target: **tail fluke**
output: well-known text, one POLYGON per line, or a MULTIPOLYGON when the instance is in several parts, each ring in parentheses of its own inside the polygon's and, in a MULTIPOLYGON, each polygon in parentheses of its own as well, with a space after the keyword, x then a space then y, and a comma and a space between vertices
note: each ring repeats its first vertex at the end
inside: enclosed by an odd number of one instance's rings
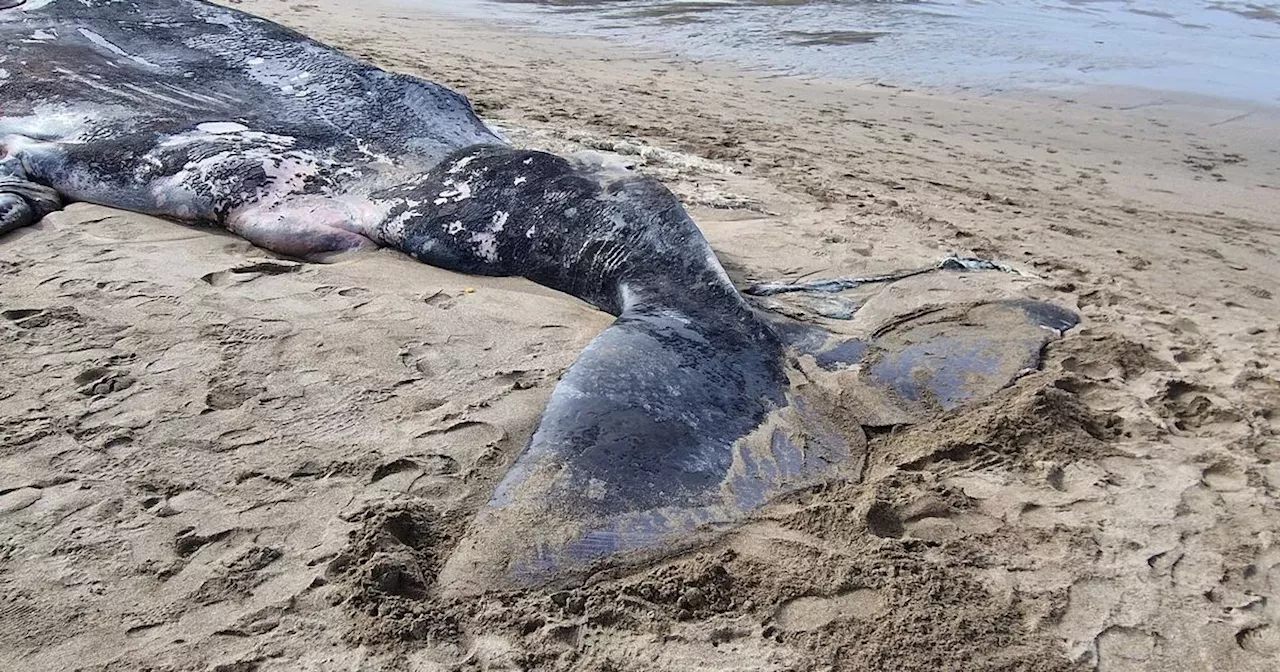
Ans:
POLYGON ((446 593, 465 594, 574 580, 602 567, 648 559, 683 548, 744 517, 773 496, 798 483, 828 476, 858 452, 834 432, 799 432, 808 409, 790 394, 781 344, 762 320, 716 321, 663 309, 628 311, 592 342, 559 383, 527 450, 519 458, 444 569, 439 581, 446 593))

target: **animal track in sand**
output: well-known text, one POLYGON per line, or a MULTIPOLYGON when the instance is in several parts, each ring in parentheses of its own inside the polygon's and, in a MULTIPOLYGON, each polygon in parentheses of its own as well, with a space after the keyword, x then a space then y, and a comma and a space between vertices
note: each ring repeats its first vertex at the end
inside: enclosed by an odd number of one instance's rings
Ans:
POLYGON ((947 502, 935 494, 924 493, 903 504, 895 506, 883 501, 873 503, 867 512, 865 520, 868 531, 877 538, 910 539, 938 543, 975 534, 990 532, 999 526, 999 521, 976 511, 966 511, 967 503, 947 502))
POLYGON ((451 440, 470 445, 479 443, 494 444, 506 438, 506 432, 499 426, 485 422, 466 420, 462 420, 440 427, 432 428, 414 437, 420 439, 435 436, 451 435, 451 440))
POLYGON ((230 536, 235 530, 223 530, 206 535, 195 534, 195 527, 187 527, 179 531, 175 537, 173 544, 174 553, 183 558, 190 556, 202 547, 230 536))
POLYGON ((34 504, 42 498, 43 494, 41 490, 36 488, 21 488, 16 490, 0 495, 0 516, 20 511, 34 504))

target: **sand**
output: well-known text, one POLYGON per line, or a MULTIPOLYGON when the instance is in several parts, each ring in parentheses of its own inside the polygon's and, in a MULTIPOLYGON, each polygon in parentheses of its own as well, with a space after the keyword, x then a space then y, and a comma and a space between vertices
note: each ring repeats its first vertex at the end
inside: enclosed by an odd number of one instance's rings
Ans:
MULTIPOLYGON (((866 274, 925 265, 953 252, 999 259, 1039 277, 1001 280, 1024 294, 1079 309, 1085 324, 1049 350, 1046 366, 987 401, 909 428, 871 434, 863 473, 786 497, 712 546, 578 588, 447 600, 434 592, 435 573, 528 438, 558 376, 610 318, 575 300, 520 280, 481 279, 438 271, 384 250, 331 266, 295 264, 222 233, 80 204, 0 241, 0 670, 50 670, 1060 670, 1275 670, 1280 663, 1280 450, 1276 435, 1280 214, 1280 118, 1266 108, 1132 90, 963 97, 897 88, 794 79, 454 20, 387 3, 248 1, 236 3, 390 69, 424 75, 467 93, 481 114, 522 145, 561 151, 592 150, 660 177, 681 195, 737 282, 866 274)), ((879 304, 988 288, 990 276, 944 275, 884 289, 879 304)), ((786 309, 839 329, 812 304, 797 300, 786 309)))

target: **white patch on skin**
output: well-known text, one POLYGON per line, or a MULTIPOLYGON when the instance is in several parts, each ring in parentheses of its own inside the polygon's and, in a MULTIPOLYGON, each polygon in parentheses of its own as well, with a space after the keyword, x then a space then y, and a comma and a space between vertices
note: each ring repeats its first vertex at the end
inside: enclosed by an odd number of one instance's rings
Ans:
POLYGON ((264 86, 270 87, 289 95, 301 97, 317 92, 310 85, 316 74, 308 69, 315 63, 327 62, 333 55, 318 45, 299 45, 298 49, 285 54, 276 54, 268 58, 262 54, 246 58, 244 68, 247 75, 264 86))
POLYGON ((458 194, 454 201, 461 201, 470 198, 471 194, 471 189, 469 183, 463 182, 456 185, 458 192, 458 194))
POLYGON ((450 224, 449 224, 445 231, 451 235, 455 235, 461 232, 465 228, 460 220, 457 220, 450 224))
POLYGON ((525 234, 526 238, 532 239, 536 233, 536 225, 530 227, 525 234))
POLYGON ((467 156, 461 159, 452 166, 448 171, 449 174, 457 174, 478 157, 472 156, 467 156))
POLYGON ((531 157, 526 159, 522 162, 524 165, 528 165, 532 164, 533 160, 533 158, 531 157))
POLYGON ((268 180, 265 188, 268 193, 262 194, 257 199, 259 203, 280 201, 289 194, 301 192, 306 186, 309 179, 320 175, 321 162, 310 155, 296 152, 264 157, 262 161, 262 169, 268 180))
POLYGON ((196 128, 200 131, 216 135, 223 134, 244 132, 249 130, 249 127, 239 123, 233 122, 207 122, 196 125, 196 128))
POLYGON ((481 232, 472 234, 470 242, 476 243, 475 252, 483 259, 491 263, 496 263, 499 258, 497 252, 497 243, 496 234, 489 232, 481 232))
POLYGON ((94 32, 84 28, 79 28, 78 32, 95 44, 119 56, 126 58, 144 66, 153 67, 157 67, 156 65, 140 57, 132 55, 125 51, 102 36, 94 32))
POLYGON ((214 25, 222 25, 228 27, 232 27, 236 25, 236 21, 234 15, 221 12, 212 12, 201 17, 206 23, 214 25))
POLYGON ((492 230, 494 233, 503 231, 509 218, 509 213, 501 211, 496 211, 492 219, 492 230))
POLYGON ((515 178, 513 185, 518 186, 528 181, 528 177, 523 176, 515 178))
POLYGON ((619 290, 621 296, 622 312, 626 312, 640 300, 639 295, 626 283, 620 283, 619 290))
MULTIPOLYGON (((149 188, 155 203, 181 219, 211 218, 217 209, 252 204, 257 207, 268 208, 273 207, 305 189, 315 178, 325 174, 332 175, 341 170, 332 163, 303 152, 284 151, 278 146, 245 146, 233 139, 253 132, 238 134, 213 135, 209 134, 185 134, 186 138, 169 138, 161 146, 171 146, 186 141, 200 141, 223 144, 227 149, 188 163, 172 176, 157 180, 149 188), (216 176, 229 164, 240 166, 258 161, 266 182, 245 191, 238 191, 240 185, 229 185, 216 176)), ((153 165, 157 158, 149 154, 142 160, 153 165)))
MULTIPOLYGON (((42 8, 55 0, 29 0, 24 5, 14 8, 23 11, 30 11, 42 8)), ((81 0, 83 4, 85 0, 81 0)))
MULTIPOLYGON (((203 142, 238 147, 242 147, 246 145, 265 145, 273 149, 282 150, 290 148, 296 144, 296 138, 249 130, 247 126, 242 130, 221 130, 217 132, 207 131, 202 127, 210 124, 201 124, 194 130, 171 136, 160 143, 159 148, 169 148, 185 144, 203 142)), ((218 124, 223 122, 212 122, 212 124, 218 124)))
POLYGON ((9 71, 3 68, 0 68, 0 82, 9 78, 10 74, 9 71))
POLYGON ((395 163, 391 157, 384 154, 380 154, 373 151, 371 147, 363 140, 357 139, 357 150, 374 162, 392 165, 395 163))
POLYGON ((421 216, 422 213, 413 208, 419 202, 409 202, 409 208, 385 224, 382 233, 385 241, 395 244, 399 244, 403 242, 404 238, 404 232, 407 225, 413 218, 421 216))
POLYGON ((448 179, 443 182, 446 190, 440 193, 434 203, 436 205, 441 205, 448 202, 459 202, 471 197, 471 188, 468 182, 455 183, 452 179, 448 179))

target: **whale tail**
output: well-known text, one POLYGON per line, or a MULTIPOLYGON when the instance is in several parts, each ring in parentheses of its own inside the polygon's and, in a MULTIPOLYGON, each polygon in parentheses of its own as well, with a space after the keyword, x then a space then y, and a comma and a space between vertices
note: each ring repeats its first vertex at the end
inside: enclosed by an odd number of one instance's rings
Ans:
POLYGON ((488 591, 571 584, 598 573, 683 552, 742 522, 777 495, 833 478, 859 479, 867 443, 860 426, 910 424, 994 393, 1039 364, 1044 346, 1077 323, 1076 315, 1050 304, 1017 300, 961 305, 919 311, 874 329, 866 339, 840 339, 812 326, 763 318, 759 314, 727 320, 649 307, 629 310, 594 340, 562 378, 531 440, 443 568, 437 582, 443 595, 457 597, 488 591), (856 418, 828 417, 829 405, 812 378, 827 373, 835 378, 827 386, 859 401, 843 409, 856 418))

